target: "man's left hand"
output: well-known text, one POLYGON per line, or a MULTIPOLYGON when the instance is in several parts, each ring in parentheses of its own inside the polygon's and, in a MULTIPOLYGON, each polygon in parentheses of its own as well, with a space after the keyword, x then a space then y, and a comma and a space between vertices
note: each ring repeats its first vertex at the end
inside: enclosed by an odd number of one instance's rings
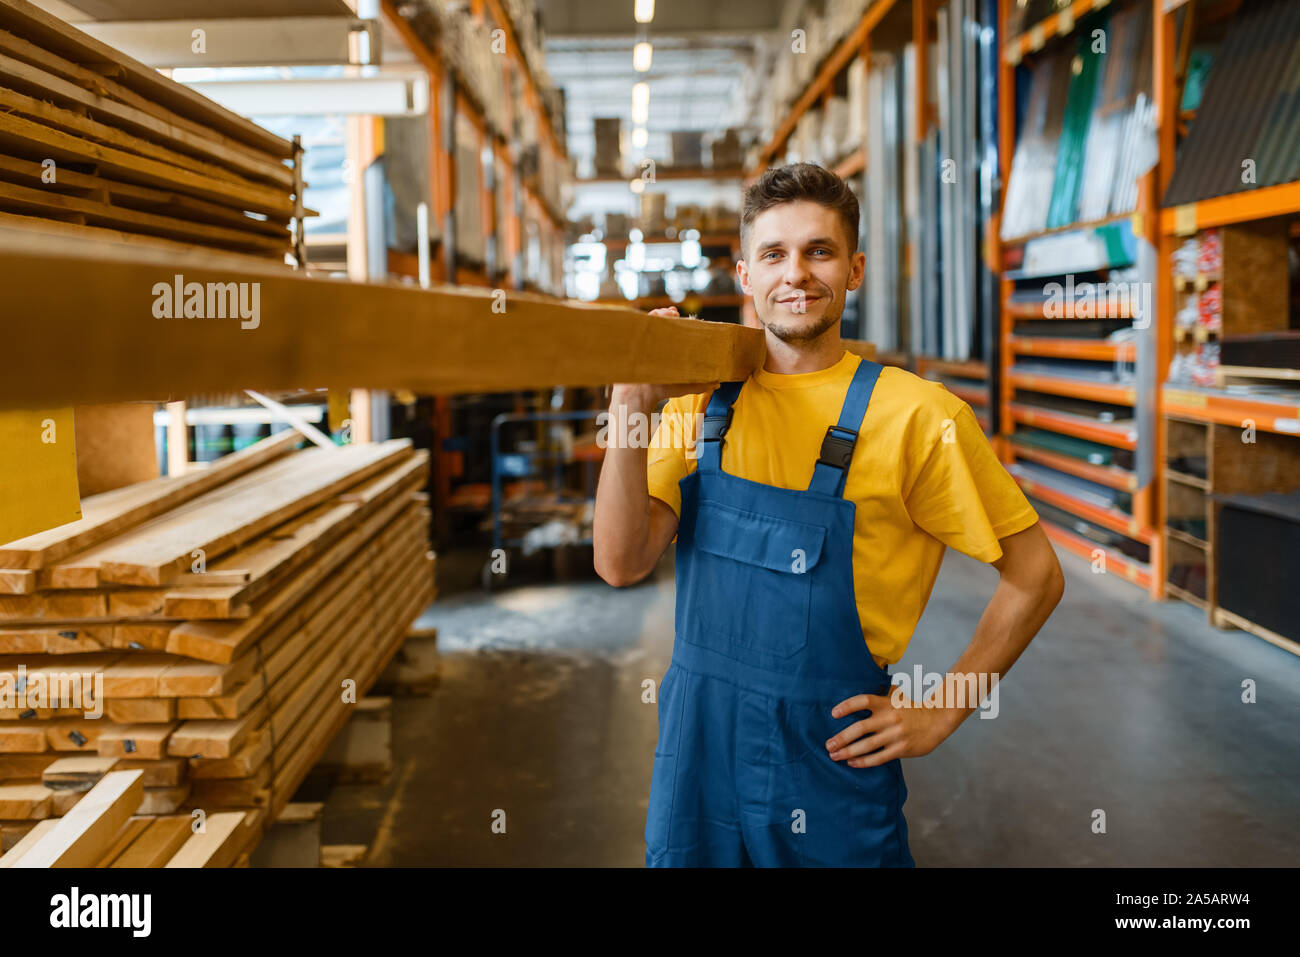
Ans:
POLYGON ((849 726, 827 741, 826 745, 832 759, 845 760, 853 767, 873 767, 901 757, 916 757, 931 753, 951 732, 947 715, 943 709, 927 708, 903 695, 901 690, 894 690, 889 696, 865 694, 853 696, 838 703, 832 710, 832 717, 841 717, 854 712, 871 711, 870 716, 849 726), (899 703, 895 704, 892 698, 899 698, 899 703))

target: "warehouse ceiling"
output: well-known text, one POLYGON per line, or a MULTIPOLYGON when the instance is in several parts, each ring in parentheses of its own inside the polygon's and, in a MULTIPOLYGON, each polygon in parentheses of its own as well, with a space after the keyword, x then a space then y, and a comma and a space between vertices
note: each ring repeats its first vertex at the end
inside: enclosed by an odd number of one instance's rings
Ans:
POLYGON ((567 134, 570 153, 577 159, 579 174, 590 173, 594 145, 593 118, 621 116, 625 130, 631 131, 632 86, 643 79, 651 88, 646 155, 661 161, 671 160, 670 133, 675 130, 720 131, 730 126, 745 126, 754 111, 754 104, 741 98, 742 78, 752 65, 759 37, 773 34, 779 25, 784 0, 713 0, 706 4, 676 0, 658 0, 653 20, 643 32, 654 48, 651 70, 638 74, 632 67, 632 47, 639 37, 631 0, 598 5, 583 0, 538 0, 546 33, 547 71, 557 85, 565 89, 567 134))
POLYGON ((206 20, 236 18, 317 16, 349 16, 353 12, 343 0, 35 0, 36 4, 70 22, 85 20, 119 21, 138 20, 142 21, 187 19, 206 20))

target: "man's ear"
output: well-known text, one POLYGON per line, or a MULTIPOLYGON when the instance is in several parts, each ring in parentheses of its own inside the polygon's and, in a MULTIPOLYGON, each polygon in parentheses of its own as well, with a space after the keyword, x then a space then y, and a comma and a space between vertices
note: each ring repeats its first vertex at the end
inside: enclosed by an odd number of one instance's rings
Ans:
POLYGON ((851 259, 851 266, 846 285, 847 290, 852 291, 857 289, 861 284, 865 275, 865 254, 860 251, 854 253, 851 259))
POLYGON ((747 295, 752 295, 749 283, 747 265, 745 261, 742 259, 737 261, 736 266, 737 274, 740 281, 743 293, 747 295))

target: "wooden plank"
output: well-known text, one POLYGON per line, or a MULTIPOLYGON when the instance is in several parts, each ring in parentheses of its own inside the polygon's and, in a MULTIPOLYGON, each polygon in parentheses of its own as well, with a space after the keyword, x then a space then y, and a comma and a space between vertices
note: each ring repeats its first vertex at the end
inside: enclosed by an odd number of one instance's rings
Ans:
POLYGON ((15 820, 42 819, 52 815, 52 801, 56 792, 39 783, 9 783, 0 785, 0 819, 15 820))
POLYGON ((247 811, 218 812, 207 815, 204 832, 192 834, 179 851, 164 866, 168 868, 195 867, 225 867, 233 863, 238 851, 242 849, 248 838, 246 831, 250 826, 247 820, 247 811))
POLYGON ((59 758, 44 769, 41 778, 44 785, 53 790, 65 790, 88 791, 106 774, 113 770, 118 762, 118 758, 87 755, 59 758))
POLYGON ((165 516, 110 543, 98 553, 101 580, 123 584, 161 585, 184 567, 191 567, 194 552, 201 550, 209 561, 300 513, 350 485, 354 485, 410 453, 410 440, 400 439, 372 445, 309 449, 292 457, 280 476, 263 469, 247 479, 239 479, 210 499, 194 502, 174 516, 165 516), (257 487, 256 496, 243 494, 251 486, 257 487))
POLYGON ((66 525, 11 542, 0 548, 0 566, 29 569, 43 567, 90 546, 106 540, 234 479, 288 452, 300 443, 301 437, 297 432, 286 432, 263 440, 245 449, 222 458, 204 470, 192 472, 180 477, 164 477, 87 498, 82 501, 82 519, 66 525))
POLYGON ((230 179, 196 172, 162 161, 96 142, 83 135, 73 135, 45 124, 10 113, 0 113, 0 143, 16 144, 18 149, 41 152, 60 162, 81 163, 90 162, 128 181, 148 185, 165 184, 170 188, 243 209, 260 212, 282 214, 292 212, 293 204, 288 195, 271 187, 248 181, 235 182, 230 179))
POLYGON ((260 233, 277 238, 285 235, 288 229, 288 216, 255 218, 239 210, 180 193, 118 181, 97 173, 83 172, 66 165, 57 169, 55 182, 48 182, 49 171, 39 163, 16 157, 0 155, 0 171, 6 180, 71 195, 93 195, 115 206, 157 213, 173 217, 188 217, 194 220, 260 233))
POLYGON ((0 868, 7 868, 12 867, 14 862, 21 858, 30 848, 40 840, 58 823, 58 819, 46 819, 39 822, 24 835, 6 852, 0 858, 0 868))
POLYGON ((257 232, 248 232, 113 206, 88 197, 75 197, 55 192, 0 182, 0 208, 19 214, 54 218, 78 216, 78 222, 95 226, 102 226, 198 244, 250 252, 275 251, 284 252, 289 251, 291 236, 287 233, 276 239, 257 232))
POLYGON ((383 528, 406 504, 399 501, 391 504, 367 523, 351 532, 282 588, 278 590, 247 619, 240 622, 185 622, 174 627, 169 637, 167 650, 172 653, 202 660, 223 663, 230 662, 250 648, 272 628, 284 625, 283 616, 292 609, 294 614, 310 614, 312 609, 325 602, 330 596, 316 586, 354 559, 362 562, 374 560, 373 552, 383 547, 384 539, 376 537, 378 529, 383 528), (305 596, 307 602, 294 609, 305 596))
POLYGON ((270 159, 288 159, 292 157, 278 152, 268 153, 225 136, 212 127, 185 117, 141 95, 103 74, 86 68, 7 31, 0 31, 0 51, 55 76, 68 81, 92 94, 137 111, 168 127, 184 131, 223 150, 227 162, 240 167, 240 156, 245 163, 263 163, 270 159))
MULTIPOLYGON (((17 84, 53 99, 64 106, 70 103, 85 109, 97 119, 117 124, 124 130, 152 142, 161 141, 186 153, 229 165, 243 174, 286 187, 292 187, 294 181, 292 171, 272 158, 230 148, 211 138, 171 124, 147 111, 100 95, 21 60, 0 53, 0 72, 6 74, 6 83, 17 84)), ((0 35, 0 52, 13 44, 6 44, 6 35, 0 35)))
POLYGON ((1 241, 0 278, 12 310, 39 310, 43 322, 17 324, 11 331, 10 352, 23 358, 0 381, 0 400, 24 406, 81 401, 110 401, 160 395, 227 391, 235 387, 290 389, 337 381, 362 388, 407 388, 421 393, 482 392, 618 382, 711 382, 743 379, 763 363, 764 333, 734 324, 649 315, 627 308, 560 302, 531 293, 512 292, 503 299, 488 289, 445 287, 433 290, 305 277, 269 267, 266 272, 184 266, 185 282, 258 282, 261 315, 256 329, 240 330, 238 321, 160 321, 153 313, 159 262, 173 269, 176 261, 141 250, 125 260, 109 246, 77 248, 77 255, 35 253, 30 235, 19 244, 6 234, 1 241), (500 334, 486 335, 484 323, 492 323, 500 334), (67 274, 78 274, 79 283, 65 282, 67 274))
POLYGON ((64 59, 116 78, 121 85, 142 97, 249 146, 277 157, 290 158, 293 154, 292 144, 232 112, 71 25, 24 0, 0 0, 0 27, 64 59))
POLYGON ((180 725, 175 722, 160 725, 150 724, 120 725, 104 727, 97 736, 96 750, 102 756, 141 758, 161 758, 166 757, 169 739, 180 725))
POLYGON ((98 861, 111 846, 121 827, 138 807, 143 794, 140 771, 115 771, 108 774, 77 803, 70 813, 30 848, 13 866, 20 868, 39 867, 88 867, 98 861))
POLYGON ((103 855, 93 866, 98 867, 107 867, 141 836, 144 831, 149 828, 152 818, 143 816, 135 816, 128 819, 103 855))
POLYGON ((141 835, 106 866, 114 868, 158 868, 164 866, 188 840, 192 832, 191 817, 185 815, 145 819, 149 825, 141 835))

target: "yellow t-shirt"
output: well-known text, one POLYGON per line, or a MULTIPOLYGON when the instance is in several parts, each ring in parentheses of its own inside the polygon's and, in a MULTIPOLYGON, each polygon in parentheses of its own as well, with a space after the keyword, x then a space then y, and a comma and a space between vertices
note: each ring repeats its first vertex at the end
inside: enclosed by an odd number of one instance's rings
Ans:
MULTIPOLYGON (((869 651, 880 665, 896 663, 902 657, 933 588, 946 545, 989 563, 1001 558, 1000 539, 1032 527, 1038 517, 1016 483, 999 462, 967 403, 948 392, 942 385, 893 367, 884 367, 877 382, 856 444, 843 495, 856 503, 853 555, 856 602, 869 651)), ((777 374, 760 368, 746 381, 735 402, 731 427, 723 444, 721 467, 731 475, 788 489, 808 489, 827 427, 836 423, 860 357, 846 351, 837 364, 811 373, 777 374)), ((680 480, 696 467, 695 440, 709 396, 703 393, 668 400, 647 456, 649 494, 665 502, 680 516, 680 480)))

